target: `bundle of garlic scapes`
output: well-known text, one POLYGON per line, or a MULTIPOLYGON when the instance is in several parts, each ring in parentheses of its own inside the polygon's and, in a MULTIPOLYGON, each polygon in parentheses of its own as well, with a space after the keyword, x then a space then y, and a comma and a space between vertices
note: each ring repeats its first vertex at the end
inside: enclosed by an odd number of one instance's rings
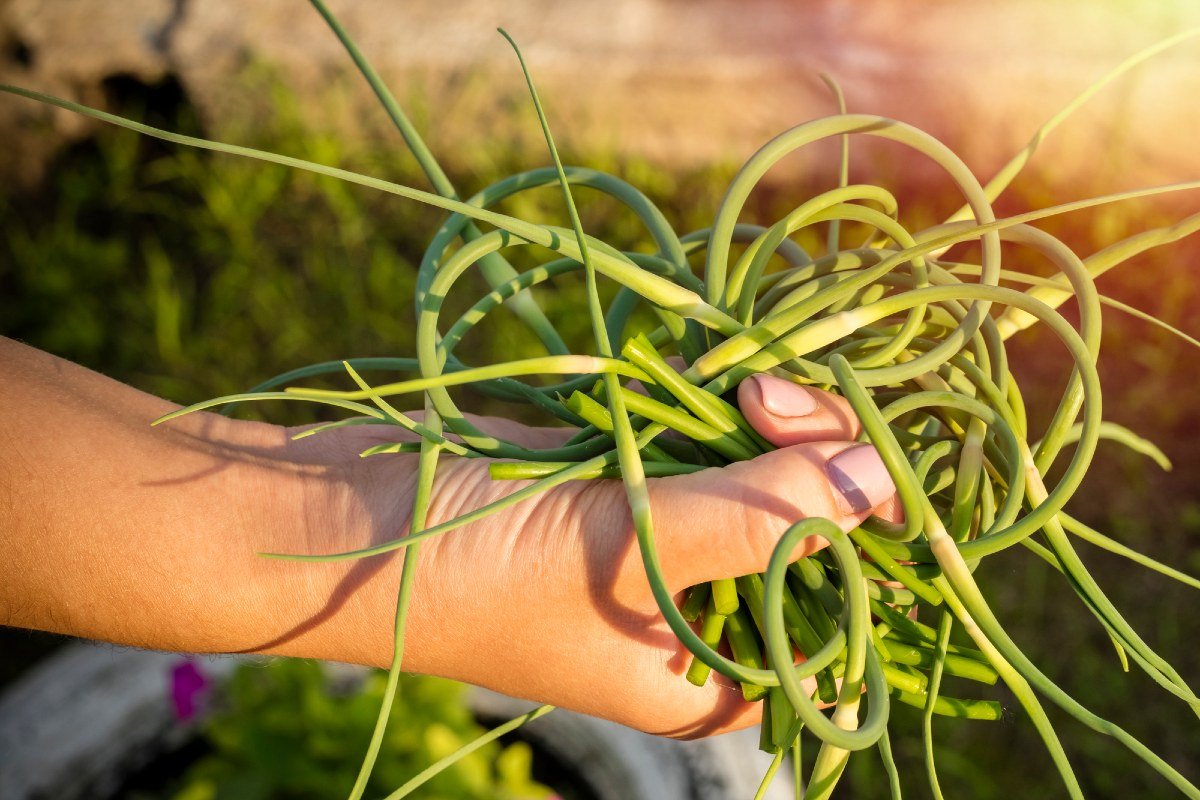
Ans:
MULTIPOLYGON (((1074 535, 1200 587, 1198 582, 1118 545, 1063 510, 1079 487, 1102 437, 1148 451, 1153 447, 1103 418, 1097 368, 1102 298, 1094 278, 1151 247, 1172 242, 1200 228, 1200 214, 1167 228, 1144 232, 1083 259, 1033 223, 1070 211, 1200 186, 1192 183, 1093 198, 997 220, 991 205, 1054 126, 1102 86, 1142 61, 1196 33, 1181 34, 1127 60, 1051 120, 994 180, 983 186, 950 149, 919 129, 881 116, 841 113, 802 124, 771 140, 736 174, 709 228, 679 235, 645 195, 614 175, 561 164, 531 79, 525 75, 555 165, 512 176, 462 201, 382 82, 320 0, 312 0, 356 60, 436 187, 438 195, 284 156, 173 134, 28 90, 0 88, 174 142, 286 165, 424 202, 451 212, 421 261, 417 294, 418 342, 415 357, 325 363, 290 372, 243 394, 203 402, 168 416, 250 400, 303 398, 354 412, 314 432, 365 422, 401 426, 422 441, 380 446, 369 453, 420 452, 422 475, 437 469, 438 453, 507 459, 491 467, 495 480, 532 479, 531 484, 476 512, 358 552, 287 557, 311 561, 362 558, 409 547, 571 480, 622 480, 628 497, 647 578, 669 627, 694 656, 686 679, 701 685, 716 671, 740 683, 746 699, 764 702, 761 747, 776 755, 762 788, 807 735, 821 741, 804 797, 829 797, 852 752, 878 746, 899 795, 887 731, 892 701, 921 707, 930 786, 939 798, 930 732, 935 715, 997 720, 1002 710, 994 700, 950 696, 942 689, 946 677, 987 684, 1002 680, 1036 726, 1072 798, 1083 794, 1041 701, 1048 700, 1094 730, 1113 736, 1188 797, 1200 799, 1200 790, 1124 730, 1078 704, 1018 649, 983 597, 974 574, 984 558, 1019 545, 1061 572, 1125 657, 1200 714, 1200 702, 1178 673, 1129 626, 1090 575, 1071 544, 1074 535), (823 518, 799 521, 781 538, 767 572, 694 586, 678 609, 660 571, 645 478, 695 472, 754 457, 772 449, 727 398, 743 379, 761 372, 834 392, 848 400, 897 485, 905 522, 870 520, 848 533, 823 518), (934 162, 956 184, 966 205, 941 226, 910 232, 892 194, 876 185, 847 183, 848 140, 854 135, 887 138, 934 162), (774 163, 801 148, 832 137, 842 142, 842 181, 766 227, 740 222, 746 199, 774 163), (1052 422, 1034 440, 1006 352, 1006 340, 1035 322, 1050 329, 1074 362, 1052 422), (467 385, 508 402, 525 404, 577 432, 561 447, 534 451, 478 430, 460 410, 447 388, 467 385), (595 355, 572 355, 527 290, 575 270, 585 272, 595 355), (500 308, 518 313, 551 356, 472 367, 457 346, 478 321, 500 308), (623 203, 643 223, 653 254, 592 239, 582 229, 571 192, 586 186, 623 203), (561 188, 572 226, 563 228, 511 218, 489 209, 505 198, 556 183, 561 188), (478 268, 494 288, 449 325, 440 315, 460 276, 478 268), (1002 241, 1053 262, 1060 275, 1041 279, 1001 265, 1002 241), (358 387, 344 392, 280 385, 344 370, 358 387), (504 254, 527 248, 554 250, 558 258, 518 274, 504 254), (421 423, 397 411, 386 398, 419 394, 431 414, 421 423), (793 235, 816 225, 826 230, 827 252, 808 254, 793 235), (826 538, 830 547, 790 564, 788 555, 808 535, 826 538), (417 376, 372 387, 358 372, 390 370, 417 376), (964 242, 978 245, 978 264, 946 257, 964 242), (606 309, 596 288, 601 277, 621 286, 606 309), (644 305, 658 325, 640 332, 629 322, 644 305), (1079 305, 1078 327, 1054 310, 1070 297, 1079 305), (955 627, 966 632, 973 646, 950 643, 955 627), (867 233, 848 243, 843 224, 867 233), (533 377, 558 376, 551 386, 533 377)), ((390 696, 353 797, 360 796, 378 749, 390 696)), ((551 710, 545 705, 488 734, 493 738, 551 710)), ((405 796, 437 771, 431 768, 390 796, 405 796)), ((412 582, 416 559, 407 557, 402 580, 412 582)), ((398 637, 392 669, 400 670, 403 643, 398 637)))

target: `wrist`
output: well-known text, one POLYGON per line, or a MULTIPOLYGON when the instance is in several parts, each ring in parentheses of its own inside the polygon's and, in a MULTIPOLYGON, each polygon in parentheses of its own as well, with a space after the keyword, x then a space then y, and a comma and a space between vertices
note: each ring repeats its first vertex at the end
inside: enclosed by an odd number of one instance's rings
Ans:
MULTIPOLYGON (((410 520, 416 461, 411 455, 362 460, 357 453, 380 440, 378 432, 366 429, 350 429, 293 441, 295 431, 276 428, 269 433, 268 481, 273 485, 256 510, 267 538, 256 542, 256 552, 326 554, 353 551, 406 534, 410 520)), ((405 550, 375 556, 334 562, 302 562, 257 557, 251 579, 271 587, 276 598, 263 613, 264 631, 274 634, 261 652, 357 663, 381 667, 389 665, 392 651, 395 606, 405 550)), ((406 669, 416 669, 420 659, 412 650, 405 660, 406 669)))
POLYGON ((320 552, 312 534, 326 527, 318 500, 318 487, 325 482, 320 467, 290 458, 287 431, 277 426, 198 415, 190 427, 177 429, 191 451, 203 454, 211 465, 196 488, 198 496, 204 498, 198 531, 204 536, 187 544, 198 574, 191 580, 198 591, 192 594, 195 618, 209 620, 208 635, 199 637, 198 649, 217 652, 255 652, 304 656, 316 643, 317 626, 305 624, 314 615, 321 583, 303 564, 268 558, 263 554, 320 552))

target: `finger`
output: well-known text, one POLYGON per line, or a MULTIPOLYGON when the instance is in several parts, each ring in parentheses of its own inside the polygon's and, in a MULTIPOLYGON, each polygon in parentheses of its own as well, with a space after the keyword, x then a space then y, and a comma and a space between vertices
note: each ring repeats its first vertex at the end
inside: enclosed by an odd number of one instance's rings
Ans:
POLYGON ((659 673, 653 703, 640 705, 634 712, 633 727, 655 735, 684 740, 692 740, 725 733, 758 724, 762 717, 762 703, 745 702, 740 685, 714 671, 704 686, 698 687, 691 684, 680 674, 669 670, 659 673))
POLYGON ((861 426, 849 403, 844 398, 818 389, 802 386, 768 374, 756 374, 742 381, 737 393, 740 410, 755 429, 772 444, 783 447, 817 441, 854 440, 861 433, 861 426))
MULTIPOLYGON (((877 451, 870 446, 843 441, 812 443, 783 448, 750 460, 682 476, 649 481, 652 508, 664 570, 672 589, 680 589, 704 581, 764 571, 779 538, 795 521, 815 517, 827 518, 847 532, 857 526, 877 507, 890 501, 896 489, 877 451)), ((799 544, 790 559, 808 556, 828 543, 819 537, 810 537, 799 544)))
POLYGON ((906 520, 903 508, 898 495, 893 494, 888 500, 876 507, 872 513, 873 516, 884 521, 896 524, 903 524, 906 520))
MULTIPOLYGON (((680 644, 671 663, 680 665, 678 669, 671 668, 659 674, 659 682, 654 689, 655 702, 651 704, 640 703, 634 713, 638 716, 632 720, 619 720, 650 733, 678 739, 694 739, 731 732, 761 723, 764 706, 761 702, 748 702, 744 698, 740 684, 714 670, 702 687, 693 686, 683 678, 684 665, 691 663, 690 655, 680 644)), ((805 692, 810 697, 817 693, 817 679, 811 676, 800 680, 805 692)), ((805 661, 804 656, 796 651, 795 656, 797 665, 805 661)), ((828 708, 831 704, 817 700, 817 708, 828 708)), ((838 677, 834 682, 839 693, 842 681, 838 677)))
MULTIPOLYGON (((654 702, 639 702, 617 709, 616 721, 656 735, 688 740, 718 735, 761 723, 764 706, 761 702, 748 702, 744 698, 740 684, 714 670, 703 686, 694 686, 684 678, 684 672, 692 657, 682 645, 678 645, 669 662, 672 666, 665 670, 652 668, 650 691, 654 702)), ((817 688, 815 676, 802 679, 802 685, 809 696, 815 695, 817 688)), ((796 663, 801 663, 806 659, 797 652, 796 663)), ((818 708, 826 708, 828 704, 818 701, 818 708)), ((840 688, 841 680, 836 678, 836 684, 840 688)))

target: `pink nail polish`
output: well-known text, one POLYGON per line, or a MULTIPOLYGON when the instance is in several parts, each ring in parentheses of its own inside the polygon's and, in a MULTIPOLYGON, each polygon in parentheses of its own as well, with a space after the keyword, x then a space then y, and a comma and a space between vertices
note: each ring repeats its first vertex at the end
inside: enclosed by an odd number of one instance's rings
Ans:
POLYGON ((859 514, 881 504, 895 493, 895 486, 881 458, 875 448, 866 444, 851 446, 827 461, 826 471, 837 493, 838 502, 844 514, 859 514))
POLYGON ((764 408, 772 415, 783 418, 794 418, 807 416, 816 411, 818 404, 814 395, 805 388, 775 376, 764 374, 759 374, 751 377, 758 387, 764 408))

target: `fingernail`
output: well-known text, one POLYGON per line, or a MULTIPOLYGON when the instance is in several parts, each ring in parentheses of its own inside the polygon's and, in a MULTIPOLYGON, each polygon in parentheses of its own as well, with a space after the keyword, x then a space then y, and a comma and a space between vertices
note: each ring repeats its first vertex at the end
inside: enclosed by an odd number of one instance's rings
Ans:
POLYGON ((838 501, 844 514, 859 514, 881 504, 896 492, 895 486, 876 448, 866 444, 860 444, 843 451, 827 461, 826 470, 833 486, 837 489, 838 501))
POLYGON ((771 375, 759 374, 751 377, 755 382, 759 390, 764 408, 772 415, 783 418, 792 418, 808 416, 817 409, 818 403, 814 395, 805 388, 771 375))

